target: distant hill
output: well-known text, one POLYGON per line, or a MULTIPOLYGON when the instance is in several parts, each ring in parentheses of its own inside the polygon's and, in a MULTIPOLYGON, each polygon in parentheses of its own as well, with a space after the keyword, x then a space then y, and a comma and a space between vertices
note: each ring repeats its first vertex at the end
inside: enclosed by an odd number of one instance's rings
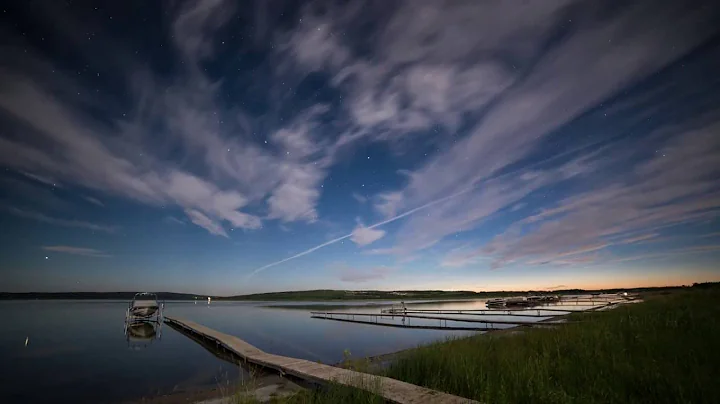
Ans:
MULTIPOLYGON (((47 293, 43 292, 16 293, 0 292, 0 300, 53 300, 51 299, 61 300, 131 300, 137 292, 51 292, 47 293)), ((206 299, 207 295, 198 295, 167 292, 157 292, 158 300, 194 300, 196 296, 200 299, 206 299)))
MULTIPOLYGON (((210 296, 213 300, 234 301, 328 301, 351 300, 406 300, 429 299, 479 299, 506 296, 536 294, 575 294, 595 292, 613 293, 623 291, 640 293, 645 292, 657 292, 682 288, 684 286, 673 286, 671 287, 656 287, 621 289, 586 290, 578 289, 571 289, 548 291, 492 291, 484 292, 428 290, 382 291, 372 290, 361 291, 341 290, 317 290, 295 291, 264 293, 230 296, 210 296)), ((18 293, 0 292, 0 300, 48 300, 52 299, 83 300, 99 299, 112 300, 130 300, 136 292, 56 292, 46 293, 42 292, 18 293)), ((159 300, 183 300, 206 299, 208 295, 165 292, 157 292, 159 300)), ((696 288, 720 287, 718 281, 692 285, 696 288)))
POLYGON ((525 295, 552 294, 564 295, 569 294, 578 294, 594 292, 613 293, 624 291, 629 292, 642 292, 668 290, 682 288, 682 286, 671 286, 673 287, 649 288, 615 289, 594 290, 572 289, 545 291, 490 291, 484 292, 462 291, 425 290, 383 291, 372 290, 362 291, 334 290, 318 290, 265 293, 242 295, 226 297, 218 297, 219 300, 246 301, 252 300, 259 301, 326 301, 349 300, 404 300, 427 299, 480 299, 498 297, 525 295))
POLYGON ((219 300, 244 300, 267 301, 289 300, 296 301, 339 300, 364 300, 379 299, 386 300, 391 299, 396 300, 405 299, 409 300, 414 299, 430 299, 437 298, 441 299, 458 298, 472 298, 485 297, 477 292, 467 291, 379 291, 374 290, 362 291, 336 290, 310 290, 308 291, 296 291, 265 293, 233 296, 227 297, 220 297, 219 300))

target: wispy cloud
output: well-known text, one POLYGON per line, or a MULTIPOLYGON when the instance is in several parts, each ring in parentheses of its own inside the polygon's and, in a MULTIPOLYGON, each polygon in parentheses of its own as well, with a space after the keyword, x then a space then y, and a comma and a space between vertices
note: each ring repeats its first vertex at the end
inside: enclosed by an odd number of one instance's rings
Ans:
POLYGON ((720 244, 716 245, 701 245, 689 247, 669 249, 659 252, 648 253, 617 257, 606 261, 608 263, 620 263, 624 262, 645 260, 664 259, 677 256, 698 254, 713 253, 720 250, 720 244))
POLYGON ((659 229, 696 222, 715 216, 715 209, 720 206, 720 194, 713 179, 718 172, 717 165, 710 162, 720 160, 720 141, 713 134, 720 130, 720 122, 690 130, 679 130, 661 146, 655 156, 647 160, 633 163, 620 156, 604 159, 603 167, 628 166, 632 168, 622 180, 608 181, 560 200, 552 209, 541 211, 523 221, 519 221, 478 251, 479 254, 492 254, 499 262, 512 261, 529 257, 548 261, 570 255, 593 251, 613 245, 633 244, 653 239, 659 229), (635 235, 625 236, 632 231, 635 235))
POLYGON ((0 187, 10 190, 10 194, 13 200, 8 203, 10 205, 17 205, 29 207, 45 212, 69 212, 73 211, 73 205, 70 201, 59 196, 59 192, 56 192, 57 187, 49 187, 35 181, 29 181, 9 176, 0 176, 0 187))
POLYGON ((46 251, 63 253, 66 254, 77 255, 91 257, 99 257, 104 258, 111 257, 111 255, 99 250, 88 248, 68 246, 43 246, 42 249, 46 251))
MULTIPOLYGON (((432 246, 447 236, 476 229, 482 222, 506 210, 517 211, 533 193, 543 192, 559 184, 593 177, 603 168, 609 172, 612 166, 596 160, 586 149, 568 154, 574 161, 537 168, 528 167, 527 160, 538 155, 545 141, 562 128, 613 97, 617 92, 658 71, 704 42, 715 32, 712 15, 696 7, 668 3, 659 8, 651 3, 633 3, 607 18, 600 18, 596 6, 580 6, 571 1, 533 4, 519 12, 512 4, 401 2, 376 33, 376 46, 356 53, 353 34, 367 28, 361 23, 373 13, 374 9, 334 8, 315 15, 311 7, 304 18, 309 24, 297 26, 284 49, 306 71, 323 71, 334 75, 334 85, 346 94, 348 113, 354 126, 343 135, 348 143, 368 137, 390 142, 434 128, 436 133, 454 133, 466 116, 469 132, 409 174, 407 187, 377 195, 376 209, 391 221, 397 220, 398 213, 420 207, 424 214, 412 214, 396 234, 396 247, 377 251, 406 254, 432 246), (572 28, 550 46, 546 39, 573 21, 572 28), (493 53, 510 54, 515 62, 487 57, 493 53), (671 21, 682 34, 668 28, 671 21), (332 35, 342 27, 343 36, 332 35)), ((578 237, 576 232, 565 229, 567 242, 545 243, 544 248, 513 251, 494 242, 491 246, 498 265, 528 255, 528 260, 548 262, 579 262, 589 257, 572 257, 605 248, 604 238, 616 233, 578 237), (541 251, 553 252, 554 261, 536 256, 541 251)), ((608 211, 627 220, 645 212, 627 207, 608 211)), ((698 210, 693 201, 684 200, 665 210, 698 210)), ((622 231, 645 229, 637 220, 626 223, 622 231)), ((661 217, 649 216, 645 224, 667 225, 661 217)), ((616 107, 615 113, 636 107, 631 103, 616 107)), ((629 164, 632 159, 625 154, 615 162, 629 164)), ((664 167, 661 175, 666 181, 674 175, 664 167)), ((629 187, 643 186, 641 175, 629 187)), ((684 139, 685 127, 672 135, 684 139)), ((712 198, 701 206, 718 206, 712 198)), ((707 164, 704 175, 710 175, 712 164, 707 164)), ((650 144, 654 147, 662 137, 655 137, 650 144)), ((615 205, 611 199, 602 201, 608 206, 615 205)), ((641 158, 641 153, 631 153, 633 159, 641 158)), ((627 147, 621 141, 611 147, 627 147)), ((693 138, 696 145, 704 140, 693 138)))
POLYGON ((198 226, 203 228, 212 234, 221 236, 225 237, 229 237, 227 233, 221 225, 207 216, 200 212, 196 210, 189 209, 185 211, 185 212, 190 221, 198 226))
POLYGON ((50 177, 47 177, 27 172, 21 170, 20 173, 27 177, 36 181, 50 186, 59 188, 63 188, 63 185, 58 181, 50 177))
POLYGON ((91 203, 101 207, 105 207, 105 204, 96 198, 88 196, 82 196, 84 197, 82 198, 91 203))
MULTIPOLYGON (((545 170, 538 172, 530 170, 499 180, 493 180, 494 176, 533 154, 545 138, 611 96, 619 89, 665 66, 706 39, 713 31, 710 21, 698 8, 680 6, 657 9, 650 3, 639 3, 595 24, 579 26, 549 50, 540 48, 543 32, 553 27, 554 20, 568 11, 555 2, 535 5, 531 8, 546 19, 531 17, 522 13, 514 16, 517 23, 499 27, 495 24, 484 25, 475 23, 499 11, 482 7, 446 8, 427 6, 437 24, 420 24, 413 21, 413 12, 398 14, 398 28, 389 44, 395 44, 393 56, 402 55, 408 60, 417 60, 421 56, 448 53, 461 59, 480 49, 497 47, 512 52, 515 43, 513 33, 528 29, 537 31, 534 42, 529 35, 525 50, 516 49, 520 58, 545 54, 537 62, 522 69, 506 71, 514 83, 510 90, 500 90, 503 96, 492 104, 467 136, 433 158, 411 174, 408 186, 391 194, 392 200, 378 205, 379 212, 391 215, 405 207, 418 205, 463 188, 475 187, 475 191, 432 208, 423 215, 413 215, 403 226, 396 237, 398 250, 407 251, 426 248, 454 232, 471 230, 498 211, 517 204, 531 193, 572 177, 592 172, 594 167, 581 166, 576 170, 570 165, 562 172, 545 170), (421 42, 418 33, 444 26, 457 26, 458 35, 475 38, 468 42, 458 40, 449 34, 436 36, 434 47, 421 42), (666 28, 666 23, 677 20, 684 35, 678 37, 666 28), (622 32, 622 47, 608 39, 622 32), (674 48, 668 53, 666 38, 672 38, 674 48), (476 13, 478 17, 466 20, 459 17, 476 13), (473 26, 463 25, 460 21, 474 21, 473 26)), ((592 18, 593 10, 580 11, 586 18, 592 18)), ((492 86, 489 93, 496 91, 492 86)))
POLYGON ((352 195, 353 198, 360 203, 363 204, 367 202, 367 197, 364 196, 356 192, 353 192, 352 195))
MULTIPOLYGON (((325 7, 304 6, 298 19, 271 28, 268 15, 255 28, 267 41, 255 42, 271 55, 251 73, 219 76, 204 69, 215 60, 236 60, 242 51, 224 43, 222 36, 243 9, 230 0, 179 1, 168 9, 168 42, 178 56, 171 75, 160 73, 118 44, 104 49, 89 45, 75 23, 50 23, 81 57, 86 50, 98 64, 107 64, 128 97, 100 93, 81 73, 64 71, 28 47, 20 33, 11 39, 0 72, 7 79, 0 93, 0 112, 8 129, 0 138, 0 162, 43 184, 55 181, 144 204, 182 209, 189 221, 214 235, 228 237, 228 228, 261 229, 266 221, 321 223, 323 184, 342 153, 364 142, 412 156, 401 175, 377 185, 398 184, 374 196, 351 194, 360 203, 372 202, 381 220, 251 271, 251 275, 349 239, 362 248, 381 239, 392 244, 371 251, 408 257, 461 233, 482 232, 490 241, 447 254, 442 265, 460 266, 488 259, 498 267, 510 262, 580 266, 605 256, 616 247, 631 249, 659 239, 665 228, 713 218, 720 203, 716 184, 718 161, 717 116, 701 114, 713 108, 710 95, 720 82, 709 76, 702 89, 684 85, 680 71, 662 87, 674 97, 661 105, 646 106, 655 94, 624 97, 625 91, 655 76, 716 34, 717 7, 709 2, 705 8, 680 2, 633 2, 606 14, 598 3, 570 1, 536 2, 520 8, 510 2, 474 2, 398 1, 389 6, 381 2, 348 1, 325 7), (311 96, 300 90, 324 77, 330 80, 311 96), (397 233, 388 238, 384 225, 400 221, 397 233)), ((103 226, 26 211, 14 214, 58 225, 99 229, 103 226)), ((51 22, 64 21, 61 6, 51 22)))
POLYGON ((186 225, 186 222, 173 216, 166 216, 163 220, 164 222, 169 224, 186 225))
POLYGON ((620 242, 623 244, 633 244, 638 243, 642 241, 646 241, 648 240, 655 239, 660 235, 657 233, 651 233, 647 234, 644 234, 628 238, 625 239, 620 242))
POLYGON ((364 226, 359 222, 357 226, 353 231, 350 238, 354 243, 360 246, 364 246, 372 243, 380 239, 385 235, 385 231, 379 229, 369 228, 364 226))
MULTIPOLYGON (((323 243, 281 260, 275 261, 255 269, 247 276, 250 277, 267 269, 312 253, 323 248, 340 242, 353 236, 353 232, 348 234, 335 238, 323 243)), ((440 203, 442 203, 453 198, 459 197, 472 190, 473 189, 466 189, 454 194, 437 199, 426 204, 402 213, 374 224, 366 227, 366 229, 374 229, 399 220, 440 203)), ((387 251, 383 251, 383 253, 392 252, 392 250, 387 251)))
POLYGON ((87 229, 88 230, 109 233, 113 233, 117 231, 118 227, 98 224, 82 221, 57 218, 48 216, 37 212, 11 207, 6 210, 17 216, 30 219, 49 224, 67 227, 87 229))
MULTIPOLYGON (((215 55, 215 35, 232 16, 235 9, 233 2, 221 0, 204 0, 199 2, 184 2, 174 9, 170 40, 183 57, 183 67, 175 77, 159 77, 122 49, 94 49, 116 61, 114 54, 125 54, 128 58, 117 60, 125 74, 131 99, 115 99, 105 93, 103 102, 93 102, 82 95, 92 92, 75 75, 63 75, 62 69, 20 47, 6 49, 18 57, 0 66, 3 76, 11 79, 0 95, 0 108, 11 120, 13 130, 24 136, 0 139, 0 162, 45 180, 50 174, 68 183, 152 205, 172 205, 201 214, 209 220, 193 220, 213 234, 223 235, 222 226, 249 229, 261 228, 262 218, 249 210, 249 205, 267 203, 267 218, 283 221, 316 221, 320 187, 332 159, 329 146, 314 137, 317 126, 327 109, 315 104, 286 121, 274 120, 271 125, 260 119, 253 119, 239 106, 230 107, 218 102, 220 89, 201 67, 201 63, 215 55), (181 169, 168 156, 173 149, 193 162, 194 171, 181 169), (51 92, 46 85, 48 78, 53 78, 53 85, 67 91, 51 92), (114 107, 121 103, 131 106, 120 115, 114 107), (269 135, 253 139, 256 129, 269 135), (97 119, 102 113, 110 119, 97 119), (49 143, 51 148, 39 147, 49 143)), ((70 44, 78 45, 73 28, 61 24, 59 35, 67 35, 70 44)))

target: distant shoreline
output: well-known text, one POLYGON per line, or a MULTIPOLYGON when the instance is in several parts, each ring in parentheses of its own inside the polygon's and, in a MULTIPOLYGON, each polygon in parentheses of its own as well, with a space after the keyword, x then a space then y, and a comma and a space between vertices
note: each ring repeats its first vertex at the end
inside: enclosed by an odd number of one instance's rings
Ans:
MULTIPOLYGON (((450 299, 459 300, 480 299, 528 294, 554 294, 613 293, 624 291, 631 292, 644 292, 681 289, 685 286, 590 290, 574 289, 547 291, 494 291, 482 292, 460 291, 422 290, 396 291, 380 291, 372 290, 360 291, 338 290, 317 290, 264 293, 232 296, 212 296, 196 294, 165 292, 157 292, 158 299, 168 301, 205 301, 208 297, 216 301, 256 301, 260 302, 281 301, 313 302, 322 301, 338 302, 349 301, 408 300, 446 300, 450 299)), ((5 292, 0 292, 0 301, 5 300, 131 300, 136 292, 27 292, 23 293, 5 292)))

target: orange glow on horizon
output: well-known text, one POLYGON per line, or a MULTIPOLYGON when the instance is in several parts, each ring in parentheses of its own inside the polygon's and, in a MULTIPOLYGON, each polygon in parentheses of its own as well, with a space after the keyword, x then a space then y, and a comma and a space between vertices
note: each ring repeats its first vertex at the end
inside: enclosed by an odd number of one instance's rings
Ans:
POLYGON ((690 286, 694 283, 715 282, 720 282, 720 273, 701 272, 688 275, 679 275, 649 278, 650 277, 642 277, 630 276, 619 279, 600 281, 594 281, 590 279, 576 279, 560 285, 561 287, 555 287, 550 284, 527 283, 523 282, 502 284, 498 283, 489 284, 482 287, 455 287, 450 290, 468 290, 478 292, 505 291, 525 291, 529 290, 544 291, 576 289, 591 290, 616 289, 628 289, 650 287, 665 287, 690 286))

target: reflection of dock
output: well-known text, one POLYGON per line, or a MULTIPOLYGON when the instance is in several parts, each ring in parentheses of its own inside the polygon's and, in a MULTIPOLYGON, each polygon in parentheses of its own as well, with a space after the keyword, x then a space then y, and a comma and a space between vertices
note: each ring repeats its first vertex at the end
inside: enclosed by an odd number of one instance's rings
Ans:
POLYGON ((244 364, 237 355, 234 355, 226 350, 220 349, 216 343, 202 337, 202 336, 188 330, 176 322, 172 321, 166 321, 166 323, 173 329, 193 340, 216 357, 227 362, 243 367, 246 370, 243 366, 244 364))
POLYGON ((332 382, 371 391, 381 396, 388 401, 396 403, 436 403, 440 404, 469 403, 478 403, 471 400, 392 379, 387 377, 377 376, 305 360, 270 354, 259 349, 236 337, 222 333, 190 321, 164 317, 167 323, 178 327, 200 339, 207 341, 242 358, 246 362, 276 371, 283 375, 288 375, 316 384, 325 384, 332 382))

